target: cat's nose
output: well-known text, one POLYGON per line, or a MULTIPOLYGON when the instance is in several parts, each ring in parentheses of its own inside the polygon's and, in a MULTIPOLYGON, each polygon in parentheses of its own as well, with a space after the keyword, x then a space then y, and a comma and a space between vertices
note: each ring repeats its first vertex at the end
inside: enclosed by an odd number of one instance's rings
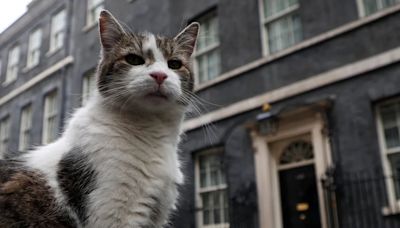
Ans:
POLYGON ((168 76, 165 73, 161 72, 154 72, 150 73, 150 76, 153 77, 156 82, 160 85, 164 82, 165 78, 166 80, 168 76))

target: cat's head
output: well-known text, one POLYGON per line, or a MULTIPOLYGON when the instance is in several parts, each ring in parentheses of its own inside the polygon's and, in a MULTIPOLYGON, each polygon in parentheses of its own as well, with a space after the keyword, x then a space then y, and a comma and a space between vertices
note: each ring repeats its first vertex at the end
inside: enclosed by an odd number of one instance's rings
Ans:
POLYGON ((194 84, 194 78, 192 69, 191 56, 193 52, 199 30, 199 23, 193 23, 188 26, 176 36, 172 38, 158 36, 148 33, 132 33, 123 28, 120 24, 109 12, 104 10, 100 13, 99 25, 100 39, 102 48, 101 53, 101 59, 98 68, 97 75, 98 89, 105 102, 127 109, 139 110, 160 111, 168 109, 180 108, 190 103, 190 99, 194 84))

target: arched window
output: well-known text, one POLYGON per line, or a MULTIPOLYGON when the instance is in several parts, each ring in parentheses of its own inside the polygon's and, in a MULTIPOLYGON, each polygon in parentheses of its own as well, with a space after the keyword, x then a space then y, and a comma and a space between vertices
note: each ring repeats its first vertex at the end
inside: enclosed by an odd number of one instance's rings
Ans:
POLYGON ((313 147, 311 143, 303 140, 298 140, 300 141, 295 141, 289 144, 283 151, 279 159, 279 164, 282 165, 301 162, 304 161, 311 160, 314 158, 313 151, 313 147))

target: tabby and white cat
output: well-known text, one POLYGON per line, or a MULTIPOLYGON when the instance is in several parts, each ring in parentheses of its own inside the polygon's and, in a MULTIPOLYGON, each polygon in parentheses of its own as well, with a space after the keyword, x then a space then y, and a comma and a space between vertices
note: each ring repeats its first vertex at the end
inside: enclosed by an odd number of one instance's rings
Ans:
POLYGON ((161 37, 148 33, 136 34, 126 31, 108 11, 102 11, 99 20, 100 39, 102 48, 101 57, 97 71, 97 90, 87 105, 77 110, 69 121, 65 131, 57 141, 30 152, 17 161, 4 160, 0 161, 0 227, 91 227, 95 228, 126 227, 161 227, 167 223, 169 214, 174 207, 178 196, 177 186, 183 182, 177 151, 183 118, 193 89, 193 75, 191 65, 191 56, 197 39, 199 23, 192 23, 174 38, 161 37))

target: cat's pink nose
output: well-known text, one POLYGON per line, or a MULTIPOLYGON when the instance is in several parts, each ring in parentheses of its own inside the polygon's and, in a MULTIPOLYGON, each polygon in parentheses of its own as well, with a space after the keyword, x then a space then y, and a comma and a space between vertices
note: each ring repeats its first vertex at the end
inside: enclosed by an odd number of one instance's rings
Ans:
POLYGON ((161 72, 154 72, 150 73, 150 76, 153 77, 156 82, 160 85, 161 85, 168 76, 165 73, 161 72))

